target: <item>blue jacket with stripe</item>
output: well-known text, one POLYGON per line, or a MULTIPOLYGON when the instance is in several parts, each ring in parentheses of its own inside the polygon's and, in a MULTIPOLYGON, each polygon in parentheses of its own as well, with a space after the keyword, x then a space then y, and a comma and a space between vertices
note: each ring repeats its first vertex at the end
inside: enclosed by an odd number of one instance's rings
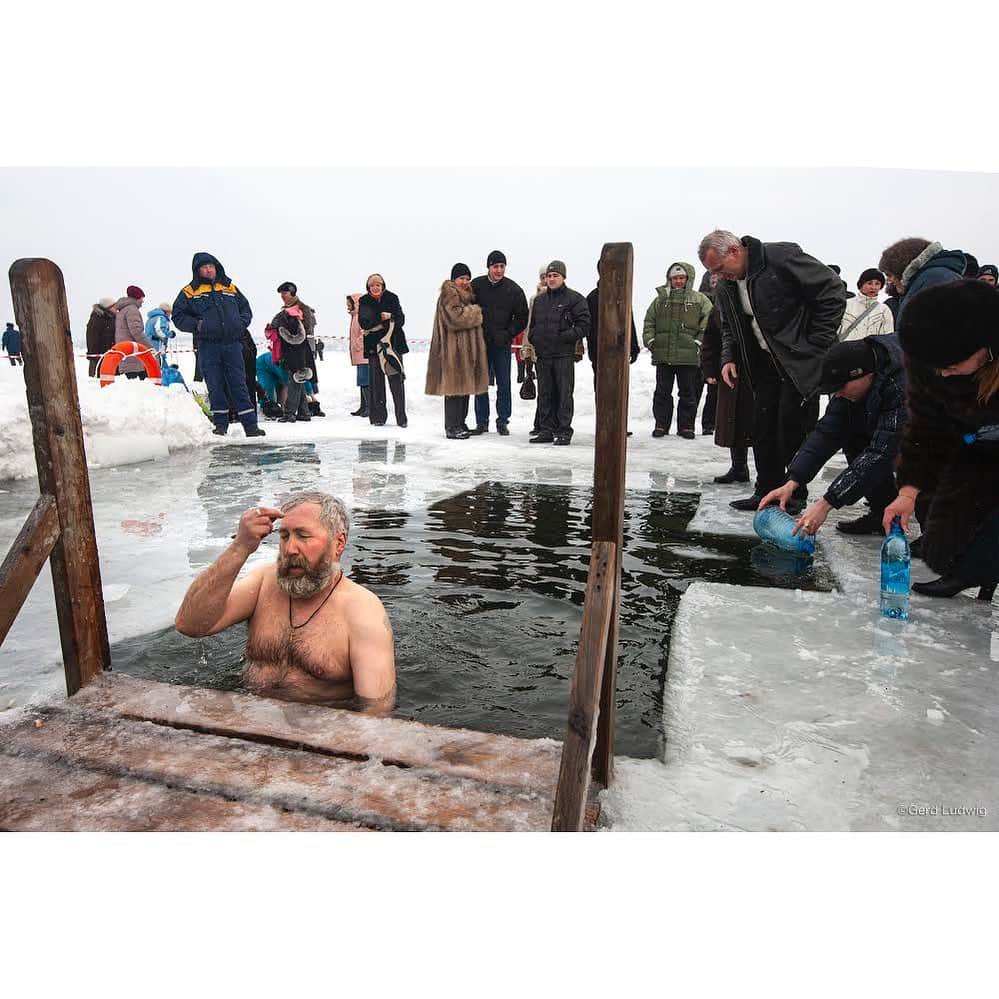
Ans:
POLYGON ((172 320, 177 329, 194 334, 197 343, 238 343, 252 321, 252 312, 246 298, 228 278, 221 263, 211 254, 200 252, 194 255, 192 262, 192 281, 181 290, 173 305, 172 320), (214 283, 198 276, 198 269, 206 264, 215 264, 216 275, 214 283))

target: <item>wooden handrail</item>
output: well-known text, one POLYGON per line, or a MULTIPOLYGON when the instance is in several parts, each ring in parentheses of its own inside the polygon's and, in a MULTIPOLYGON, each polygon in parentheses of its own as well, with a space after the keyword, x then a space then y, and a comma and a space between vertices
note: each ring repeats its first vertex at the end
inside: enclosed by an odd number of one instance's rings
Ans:
POLYGON ((616 545, 608 542, 595 542, 592 550, 580 637, 570 697, 569 713, 554 804, 552 831, 580 831, 583 827, 591 776, 591 767, 596 738, 607 643, 615 604, 615 584, 613 574, 617 561, 616 545))
POLYGON ((41 495, 13 543, 0 569, 0 646, 4 640, 29 593, 32 586, 49 556, 60 535, 57 506, 52 495, 41 495))
POLYGON ((0 633, 1 643, 47 557, 50 561, 68 694, 72 694, 111 665, 106 621, 64 281, 60 269, 48 259, 17 260, 8 271, 16 320, 22 334, 23 366, 41 496, 0 569, 0 602, 15 609, 0 633))

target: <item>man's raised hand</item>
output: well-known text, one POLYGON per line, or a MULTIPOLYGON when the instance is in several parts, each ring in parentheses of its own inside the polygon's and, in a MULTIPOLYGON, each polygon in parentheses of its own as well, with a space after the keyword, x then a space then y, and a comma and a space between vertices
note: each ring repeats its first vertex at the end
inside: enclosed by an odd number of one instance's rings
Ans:
POLYGON ((274 522, 283 516, 281 511, 275 508, 257 507, 245 511, 240 518, 236 536, 236 544, 245 549, 248 554, 256 551, 263 539, 272 532, 274 522))

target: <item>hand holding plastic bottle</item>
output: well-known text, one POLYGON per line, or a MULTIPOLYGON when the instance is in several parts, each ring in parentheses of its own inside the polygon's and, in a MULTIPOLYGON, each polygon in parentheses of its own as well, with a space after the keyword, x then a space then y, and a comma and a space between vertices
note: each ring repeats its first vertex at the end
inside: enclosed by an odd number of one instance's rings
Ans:
POLYGON ((903 486, 895 500, 885 508, 882 524, 885 535, 890 534, 892 520, 896 517, 900 517, 902 530, 908 534, 909 519, 914 512, 916 498, 918 494, 918 490, 910 486, 903 486))
POLYGON ((774 503, 778 503, 782 510, 786 510, 786 504, 790 500, 795 488, 797 488, 797 483, 791 479, 782 486, 776 489, 772 490, 761 499, 757 509, 761 509, 774 503))
POLYGON ((825 522, 832 507, 824 498, 820 498, 804 510, 797 520, 792 535, 801 533, 814 536, 825 522))

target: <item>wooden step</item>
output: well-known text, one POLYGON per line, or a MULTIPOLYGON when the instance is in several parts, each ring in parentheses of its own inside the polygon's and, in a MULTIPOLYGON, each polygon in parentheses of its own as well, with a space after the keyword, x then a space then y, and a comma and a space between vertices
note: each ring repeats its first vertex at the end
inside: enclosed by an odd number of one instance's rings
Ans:
POLYGON ((398 765, 431 769, 439 773, 516 788, 554 793, 561 756, 561 743, 550 739, 524 739, 463 729, 453 729, 393 718, 381 718, 340 709, 271 699, 250 694, 152 682, 108 672, 75 695, 71 702, 76 706, 208 733, 258 739, 276 744, 362 759, 378 759, 398 765))
MULTIPOLYGON (((551 740, 527 740, 262 698, 252 695, 157 683, 106 673, 67 701, 28 712, 19 723, 0 729, 0 829, 210 830, 253 829, 357 830, 540 831, 550 829, 561 744, 551 740)), ((591 807, 588 817, 592 828, 597 812, 591 807)))
POLYGON ((67 764, 55 764, 36 756, 12 756, 0 753, 0 830, 7 831, 298 831, 364 831, 314 815, 285 812, 277 808, 207 796, 125 776, 116 776, 67 764))

